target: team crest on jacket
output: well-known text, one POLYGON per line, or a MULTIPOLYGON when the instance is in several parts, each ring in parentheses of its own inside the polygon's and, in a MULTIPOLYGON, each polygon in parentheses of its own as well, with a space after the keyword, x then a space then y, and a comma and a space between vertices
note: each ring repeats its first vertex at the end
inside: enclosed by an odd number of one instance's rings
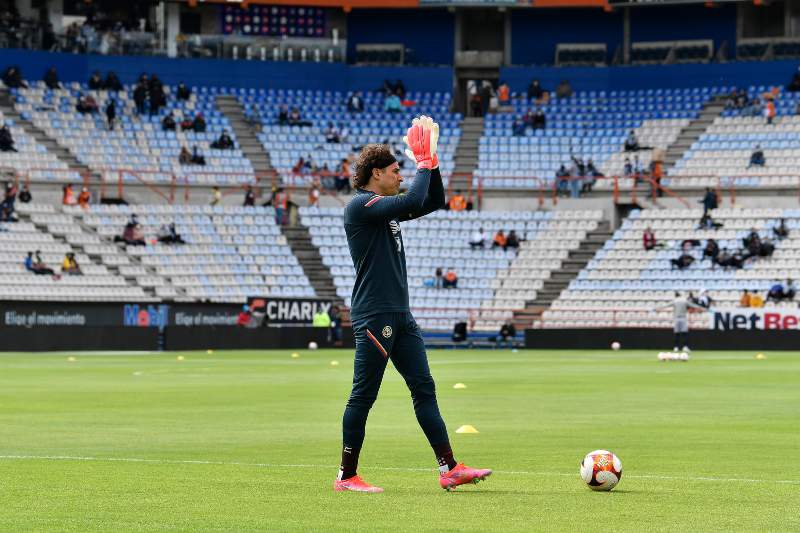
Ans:
POLYGON ((382 329, 382 333, 383 337, 389 339, 392 335, 392 329, 391 327, 387 325, 382 329))

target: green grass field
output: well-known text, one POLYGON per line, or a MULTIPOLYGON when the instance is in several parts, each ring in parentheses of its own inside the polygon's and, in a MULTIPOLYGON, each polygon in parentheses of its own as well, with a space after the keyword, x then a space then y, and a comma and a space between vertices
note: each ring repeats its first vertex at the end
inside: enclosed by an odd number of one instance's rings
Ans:
POLYGON ((756 360, 753 353, 701 352, 688 363, 659 363, 652 352, 504 351, 433 351, 429 357, 457 459, 497 471, 487 482, 446 493, 438 487, 434 458, 416 423, 407 390, 397 373, 390 368, 368 425, 360 472, 369 481, 387 489, 380 495, 332 492, 340 451, 340 419, 351 381, 352 355, 349 351, 303 351, 293 360, 288 351, 137 354, 0 354, 0 531, 332 531, 341 530, 376 531, 787 531, 800 529, 800 474, 794 467, 800 445, 800 353, 767 352, 767 360, 756 360), (612 449, 623 461, 624 477, 612 493, 593 493, 579 480, 578 464, 585 453, 598 448, 612 449), (480 434, 454 434, 461 424, 475 425, 480 434), (467 389, 453 390, 455 382, 465 382, 467 389))

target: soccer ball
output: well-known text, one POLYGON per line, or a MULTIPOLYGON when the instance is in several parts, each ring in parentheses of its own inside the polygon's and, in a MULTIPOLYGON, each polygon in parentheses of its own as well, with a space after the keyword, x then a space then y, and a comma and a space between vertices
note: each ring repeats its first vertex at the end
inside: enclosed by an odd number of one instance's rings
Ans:
POLYGON ((616 351, 620 349, 621 346, 619 342, 615 341, 613 343, 612 341, 611 348, 616 351))
POLYGON ((318 344, 314 341, 310 341, 312 342, 309 342, 308 347, 309 350, 315 350, 318 348, 318 344))
POLYGON ((621 478, 622 474, 622 467, 621 462, 618 457, 611 452, 606 450, 595 450, 586 455, 580 465, 580 474, 582 479, 592 490, 599 491, 609 491, 615 487, 621 478))

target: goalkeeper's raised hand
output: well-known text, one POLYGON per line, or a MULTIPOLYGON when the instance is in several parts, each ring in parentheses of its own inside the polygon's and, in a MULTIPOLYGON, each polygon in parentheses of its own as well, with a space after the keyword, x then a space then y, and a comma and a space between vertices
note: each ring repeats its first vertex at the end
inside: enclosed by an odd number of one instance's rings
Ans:
POLYGON ((438 162, 437 149, 439 133, 439 126, 430 117, 424 116, 412 120, 412 126, 408 129, 407 134, 403 139, 408 148, 405 151, 406 155, 417 164, 417 168, 423 168, 432 169, 438 167, 438 162))

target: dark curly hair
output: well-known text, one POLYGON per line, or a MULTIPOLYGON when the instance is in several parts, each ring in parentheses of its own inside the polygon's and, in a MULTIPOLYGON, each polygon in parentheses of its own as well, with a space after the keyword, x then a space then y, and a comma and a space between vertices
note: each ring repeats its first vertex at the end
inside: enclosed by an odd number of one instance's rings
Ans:
POLYGON ((385 168, 396 162, 396 158, 392 154, 390 147, 384 144, 370 144, 364 146, 358 158, 355 163, 354 174, 352 179, 353 185, 357 188, 363 188, 368 184, 374 168, 381 169, 385 168))

